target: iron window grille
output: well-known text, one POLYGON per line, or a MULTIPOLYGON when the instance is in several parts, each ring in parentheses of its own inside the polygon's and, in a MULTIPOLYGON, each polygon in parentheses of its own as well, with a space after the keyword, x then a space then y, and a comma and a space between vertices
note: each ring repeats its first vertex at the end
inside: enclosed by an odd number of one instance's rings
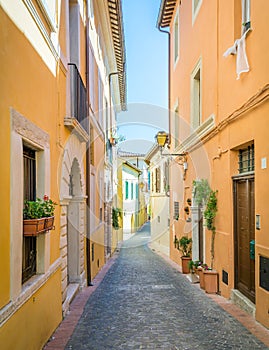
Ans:
MULTIPOLYGON (((36 151, 32 150, 25 146, 23 146, 23 153, 24 175, 24 199, 27 200, 32 200, 32 201, 36 200, 36 151)), ((36 274, 36 237, 28 237, 24 236, 23 239, 22 269, 22 283, 26 282, 29 279, 36 274)))
POLYGON ((244 173, 254 171, 255 167, 254 144, 251 145, 244 149, 240 149, 239 152, 239 160, 238 162, 239 166, 238 171, 239 169, 239 173, 244 173))
POLYGON ((179 203, 178 201, 174 201, 174 219, 178 220, 179 216, 179 203))
POLYGON ((72 63, 68 63, 69 69, 70 69, 71 89, 71 111, 72 117, 76 118, 80 124, 81 123, 87 118, 87 91, 76 65, 72 63))

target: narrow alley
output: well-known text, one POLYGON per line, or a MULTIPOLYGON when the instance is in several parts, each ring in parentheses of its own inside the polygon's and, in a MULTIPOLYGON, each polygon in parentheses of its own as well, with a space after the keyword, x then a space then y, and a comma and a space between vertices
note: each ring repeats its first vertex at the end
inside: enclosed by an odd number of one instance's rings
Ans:
MULTIPOLYGON (((119 256, 105 276, 101 284, 88 300, 83 313, 70 340, 67 344, 66 349, 97 349, 191 349, 268 349, 265 345, 256 338, 240 323, 227 313, 201 290, 189 282, 185 276, 180 273, 147 246, 150 239, 149 229, 149 222, 141 230, 123 244, 119 256)), ((49 349, 54 349, 52 341, 49 349)))

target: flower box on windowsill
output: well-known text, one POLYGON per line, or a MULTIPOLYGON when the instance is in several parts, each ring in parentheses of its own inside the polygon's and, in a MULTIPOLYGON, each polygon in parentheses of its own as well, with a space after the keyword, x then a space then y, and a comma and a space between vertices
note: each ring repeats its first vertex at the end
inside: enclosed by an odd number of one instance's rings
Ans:
POLYGON ((42 218, 38 219, 27 219, 23 220, 23 232, 24 236, 36 236, 41 233, 44 232, 45 224, 45 218, 42 218))
POLYGON ((54 229, 53 222, 54 224, 54 216, 49 217, 45 218, 45 228, 46 232, 47 230, 51 230, 54 229))
POLYGON ((23 222, 23 235, 26 236, 37 236, 40 234, 50 230, 54 228, 53 224, 54 222, 54 215, 53 217, 34 219, 24 219, 23 222))

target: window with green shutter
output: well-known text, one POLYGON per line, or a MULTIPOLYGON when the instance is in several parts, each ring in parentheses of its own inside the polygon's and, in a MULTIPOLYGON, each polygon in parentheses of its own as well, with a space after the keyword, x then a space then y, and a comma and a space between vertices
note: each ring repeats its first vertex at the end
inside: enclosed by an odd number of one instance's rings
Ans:
POLYGON ((128 199, 129 197, 129 190, 128 185, 129 185, 127 180, 126 182, 125 180, 125 199, 128 199))

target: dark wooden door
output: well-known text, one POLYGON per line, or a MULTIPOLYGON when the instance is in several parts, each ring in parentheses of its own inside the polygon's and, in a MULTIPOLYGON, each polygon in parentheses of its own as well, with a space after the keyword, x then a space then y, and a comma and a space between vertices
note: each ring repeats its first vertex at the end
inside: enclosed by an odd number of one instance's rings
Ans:
POLYGON ((255 239, 255 202, 254 177, 242 178, 234 181, 234 191, 235 225, 235 280, 236 288, 253 302, 255 303, 255 260, 250 257, 250 242, 255 239))

